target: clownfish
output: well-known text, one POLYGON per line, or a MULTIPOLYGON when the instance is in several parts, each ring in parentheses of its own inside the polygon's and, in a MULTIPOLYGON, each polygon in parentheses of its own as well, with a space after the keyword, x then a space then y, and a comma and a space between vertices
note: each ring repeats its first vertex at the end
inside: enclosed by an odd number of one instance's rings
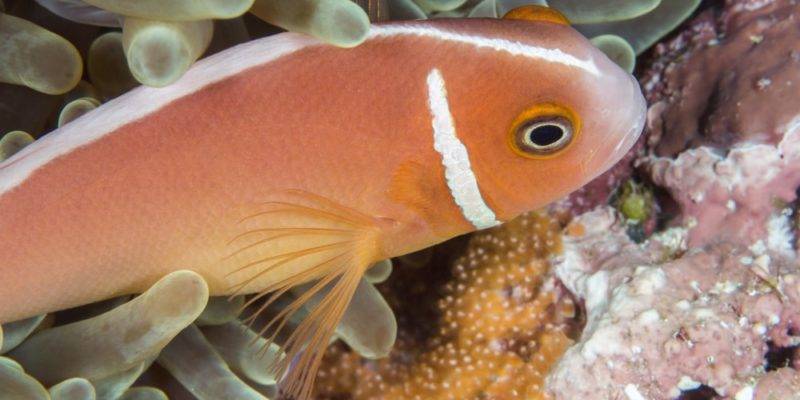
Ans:
POLYGON ((202 274, 214 295, 258 293, 272 299, 303 283, 311 288, 274 321, 276 327, 315 293, 325 294, 287 341, 287 391, 306 399, 322 354, 365 269, 374 262, 416 251, 465 233, 494 226, 559 199, 610 168, 633 146, 643 128, 646 105, 637 81, 590 44, 558 14, 545 8, 530 7, 513 11, 504 19, 443 19, 374 24, 365 43, 350 49, 337 48, 300 34, 284 33, 242 44, 197 62, 178 82, 164 88, 139 87, 48 134, 0 164, 0 241, 7 244, 0 270, 0 323, 145 290, 163 275, 183 268, 202 274))

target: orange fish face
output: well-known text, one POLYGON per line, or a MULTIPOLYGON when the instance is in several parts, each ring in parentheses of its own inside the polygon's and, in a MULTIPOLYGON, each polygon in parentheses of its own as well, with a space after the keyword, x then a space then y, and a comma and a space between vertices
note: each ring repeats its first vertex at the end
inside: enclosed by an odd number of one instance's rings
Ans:
POLYGON ((507 38, 485 43, 495 51, 476 51, 458 61, 456 69, 449 65, 440 71, 441 81, 428 86, 445 85, 445 99, 440 99, 440 109, 445 102, 452 116, 453 128, 469 152, 470 166, 486 206, 483 214, 494 212, 497 221, 505 221, 523 212, 539 208, 572 192, 607 170, 626 154, 638 138, 645 120, 646 105, 637 81, 611 61, 571 27, 549 22, 513 21, 486 21, 474 34, 507 38))

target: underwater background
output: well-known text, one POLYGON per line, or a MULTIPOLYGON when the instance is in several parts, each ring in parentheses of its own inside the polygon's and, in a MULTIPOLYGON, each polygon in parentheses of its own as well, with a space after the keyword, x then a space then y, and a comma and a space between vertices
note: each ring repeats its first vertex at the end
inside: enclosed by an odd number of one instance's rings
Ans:
MULTIPOLYGON (((498 227, 449 241, 433 248, 373 265, 362 280, 329 348, 316 383, 316 399, 759 399, 800 399, 800 275, 797 258, 797 189, 800 185, 800 3, 794 0, 542 0, 240 0, 218 1, 0 0, 0 160, 6 159, 32 141, 139 85, 166 86, 175 81, 198 59, 243 42, 287 30, 305 33, 337 46, 354 47, 366 38, 370 22, 432 18, 498 18, 517 7, 536 3, 555 8, 607 55, 638 78, 649 104, 646 130, 629 154, 611 170, 563 200, 498 227)), ((0 399, 281 399, 270 364, 284 354, 277 343, 267 347, 257 333, 267 320, 238 317, 246 298, 209 298, 198 274, 182 271, 167 275, 141 296, 124 297, 2 325, 0 339, 0 399)), ((273 316, 303 292, 302 288, 269 307, 273 316)))

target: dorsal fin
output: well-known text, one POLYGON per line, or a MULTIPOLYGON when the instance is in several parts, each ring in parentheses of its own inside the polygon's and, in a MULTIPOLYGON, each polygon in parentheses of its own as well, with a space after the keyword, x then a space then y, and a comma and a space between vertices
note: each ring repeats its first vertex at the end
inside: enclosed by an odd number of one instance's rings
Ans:
POLYGON ((549 22, 564 25, 570 25, 569 21, 565 16, 555 9, 546 6, 532 5, 528 5, 512 9, 503 16, 503 19, 524 20, 538 22, 549 22))

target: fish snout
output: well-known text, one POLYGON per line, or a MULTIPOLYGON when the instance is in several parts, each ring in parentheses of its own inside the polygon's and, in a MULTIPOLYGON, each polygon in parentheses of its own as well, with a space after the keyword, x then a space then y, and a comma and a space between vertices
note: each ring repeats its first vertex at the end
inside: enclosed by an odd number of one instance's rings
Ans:
POLYGON ((647 105, 638 82, 633 76, 627 75, 626 82, 622 84, 630 89, 622 90, 621 100, 621 107, 619 111, 619 118, 615 135, 615 140, 612 142, 617 144, 610 153, 608 162, 606 169, 610 168, 626 155, 637 142, 645 126, 646 118, 647 105))

